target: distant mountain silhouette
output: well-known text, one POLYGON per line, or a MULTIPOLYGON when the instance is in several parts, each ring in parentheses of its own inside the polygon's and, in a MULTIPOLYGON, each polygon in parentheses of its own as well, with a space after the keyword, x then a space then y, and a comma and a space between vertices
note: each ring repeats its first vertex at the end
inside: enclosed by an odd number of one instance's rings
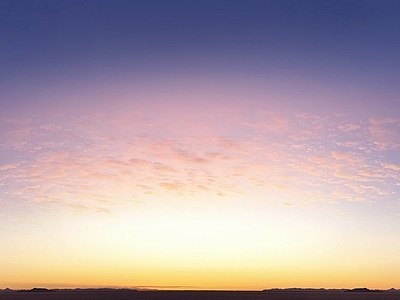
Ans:
POLYGON ((345 291, 348 292, 362 292, 360 293, 365 292, 382 292, 382 290, 371 290, 367 288, 355 288, 353 289, 345 291))
POLYGON ((322 291, 331 292, 357 292, 361 293, 366 292, 383 292, 400 293, 400 289, 391 288, 386 290, 370 289, 363 287, 365 288, 344 289, 336 289, 316 288, 279 288, 265 289, 261 291, 266 292, 312 292, 317 291, 324 292, 322 291))
POLYGON ((20 290, 17 292, 29 292, 27 293, 35 292, 33 293, 38 292, 42 292, 40 293, 47 292, 54 292, 56 291, 45 288, 33 288, 29 290, 20 290))

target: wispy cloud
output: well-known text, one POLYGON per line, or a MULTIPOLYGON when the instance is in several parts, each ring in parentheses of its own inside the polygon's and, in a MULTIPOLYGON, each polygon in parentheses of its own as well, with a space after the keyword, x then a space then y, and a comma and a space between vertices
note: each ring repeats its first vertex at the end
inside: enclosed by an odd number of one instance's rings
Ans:
MULTIPOLYGON (((397 193, 400 166, 381 151, 397 148, 398 120, 371 118, 357 122, 343 120, 346 116, 323 116, 304 114, 291 114, 262 110, 257 112, 251 122, 243 122, 248 116, 239 118, 236 111, 232 122, 225 124, 223 130, 219 129, 218 123, 208 125, 204 132, 198 128, 194 133, 178 127, 165 115, 161 121, 153 117, 148 124, 144 114, 126 111, 120 114, 93 113, 61 118, 40 116, 40 121, 35 118, 3 121, 0 134, 7 139, 1 144, 2 160, 0 167, 0 180, 3 192, 21 201, 30 201, 40 203, 52 202, 81 211, 112 211, 113 207, 143 197, 168 193, 190 197, 206 193, 213 196, 255 195, 268 198, 273 194, 282 193, 282 199, 295 198, 299 201, 325 201, 329 203, 346 200, 364 201, 397 193)), ((192 124, 202 124, 202 119, 194 114, 184 118, 194 118, 192 124)))
POLYGON ((356 124, 346 123, 347 124, 342 124, 338 126, 338 128, 340 131, 347 132, 355 131, 356 130, 361 129, 360 125, 356 124))
POLYGON ((385 163, 384 165, 383 163, 383 167, 389 169, 397 171, 400 171, 400 165, 394 164, 389 164, 385 163))

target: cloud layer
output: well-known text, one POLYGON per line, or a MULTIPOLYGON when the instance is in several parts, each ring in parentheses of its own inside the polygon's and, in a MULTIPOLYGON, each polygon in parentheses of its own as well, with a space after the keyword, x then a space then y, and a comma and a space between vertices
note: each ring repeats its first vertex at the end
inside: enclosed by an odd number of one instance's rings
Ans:
POLYGON ((115 206, 144 201, 149 197, 161 198, 167 195, 201 201, 208 198, 246 196, 277 204, 288 203, 308 206, 317 201, 331 203, 342 201, 361 201, 391 203, 397 203, 400 183, 399 138, 399 119, 370 117, 358 120, 351 115, 324 114, 318 115, 266 109, 259 107, 246 110, 218 107, 204 114, 205 108, 200 106, 188 109, 184 107, 172 106, 166 111, 152 104, 141 108, 110 112, 100 109, 96 112, 84 113, 77 110, 62 114, 51 111, 28 117, 1 118, 1 146, 0 180, 3 203, 14 209, 30 202, 30 207, 64 206, 80 211, 111 212, 115 206))

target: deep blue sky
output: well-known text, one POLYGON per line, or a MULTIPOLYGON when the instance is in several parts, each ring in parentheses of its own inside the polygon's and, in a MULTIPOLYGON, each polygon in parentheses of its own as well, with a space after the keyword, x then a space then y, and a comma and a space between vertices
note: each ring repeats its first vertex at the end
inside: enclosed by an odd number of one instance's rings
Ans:
POLYGON ((29 79, 40 77, 60 78, 98 72, 138 72, 151 69, 169 69, 178 68, 217 71, 230 69, 242 72, 266 72, 273 70, 305 73, 311 76, 330 76, 334 78, 358 76, 360 81, 373 82, 385 80, 390 84, 398 81, 399 77, 400 5, 398 1, 109 1, 6 1, 0 1, 1 21, 1 79, 5 80, 23 76, 29 79))

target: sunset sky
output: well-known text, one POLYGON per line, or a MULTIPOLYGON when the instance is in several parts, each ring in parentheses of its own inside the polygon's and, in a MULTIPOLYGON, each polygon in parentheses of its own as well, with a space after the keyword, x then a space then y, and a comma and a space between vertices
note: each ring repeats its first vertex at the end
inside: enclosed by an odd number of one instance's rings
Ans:
POLYGON ((280 0, 150 1, 110 0, 2 0, 0 4, 0 288, 65 287, 145 287, 189 289, 251 289, 296 287, 355 288, 400 288, 400 2, 396 0, 280 0))

